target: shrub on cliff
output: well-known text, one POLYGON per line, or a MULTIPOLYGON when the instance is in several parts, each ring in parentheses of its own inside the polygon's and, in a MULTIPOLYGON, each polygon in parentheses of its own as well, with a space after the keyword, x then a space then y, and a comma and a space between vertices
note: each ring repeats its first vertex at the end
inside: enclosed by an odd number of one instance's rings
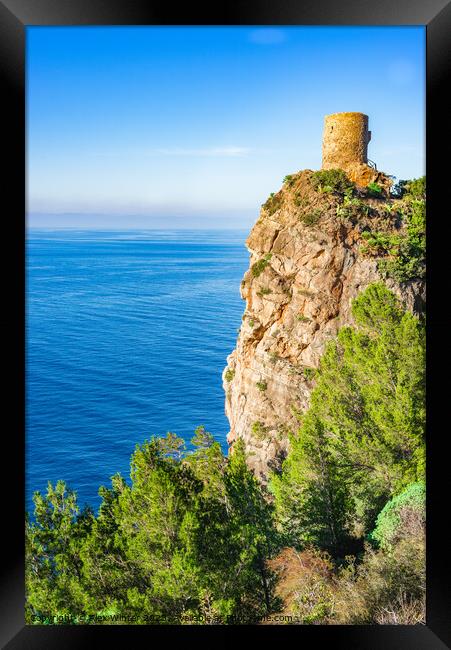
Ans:
POLYGON ((354 183, 350 180, 345 172, 340 169, 329 169, 325 170, 320 170, 313 173, 311 179, 313 187, 319 191, 324 192, 334 192, 341 195, 355 187, 354 183))
POLYGON ((369 196, 375 198, 379 198, 383 196, 383 192, 382 188, 379 184, 375 182, 372 182, 367 185, 367 191, 369 196))
POLYGON ((361 250, 365 254, 371 253, 383 258, 378 261, 378 267, 384 277, 390 277, 399 282, 403 282, 418 278, 424 278, 425 274, 426 248, 426 218, 425 177, 411 181, 402 181, 404 184, 399 192, 403 199, 397 203, 397 208, 402 218, 403 228, 400 233, 374 231, 361 234, 367 243, 361 250))
POLYGON ((424 278, 425 274, 426 246, 426 200, 412 197, 404 200, 403 219, 405 226, 405 231, 397 237, 395 253, 379 262, 378 266, 383 274, 401 282, 417 278, 424 278))
POLYGON ((300 217, 300 220, 307 226, 315 225, 319 220, 323 212, 320 208, 317 208, 309 211, 305 211, 300 217))
POLYGON ((389 549, 398 541, 408 536, 412 529, 420 529, 425 521, 425 499, 426 495, 424 482, 418 482, 410 485, 400 494, 396 496, 387 503, 377 517, 375 528, 368 538, 382 548, 389 549))
POLYGON ((256 278, 259 277, 264 270, 268 265, 270 262, 272 255, 273 254, 269 253, 262 258, 253 264, 251 268, 252 275, 256 278))
POLYGON ((415 198, 420 199, 426 199, 426 177, 424 176, 417 179, 407 180, 400 180, 394 187, 392 193, 395 197, 399 198, 405 195, 405 194, 409 194, 415 198))

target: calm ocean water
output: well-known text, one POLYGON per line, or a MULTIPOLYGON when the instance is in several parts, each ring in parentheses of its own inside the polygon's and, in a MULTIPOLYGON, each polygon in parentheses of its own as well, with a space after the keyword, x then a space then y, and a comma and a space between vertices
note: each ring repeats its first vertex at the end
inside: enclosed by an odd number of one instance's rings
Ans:
POLYGON ((171 430, 188 441, 197 425, 204 424, 226 448, 227 420, 224 414, 224 395, 221 383, 221 373, 234 346, 244 306, 239 294, 240 281, 247 267, 249 256, 244 244, 246 231, 29 231, 27 240, 26 353, 26 484, 27 510, 32 508, 31 498, 34 490, 46 491, 47 482, 62 479, 78 492, 80 505, 88 503, 97 508, 99 501, 97 493, 100 484, 109 485, 109 478, 118 471, 128 478, 130 458, 136 444, 171 430))

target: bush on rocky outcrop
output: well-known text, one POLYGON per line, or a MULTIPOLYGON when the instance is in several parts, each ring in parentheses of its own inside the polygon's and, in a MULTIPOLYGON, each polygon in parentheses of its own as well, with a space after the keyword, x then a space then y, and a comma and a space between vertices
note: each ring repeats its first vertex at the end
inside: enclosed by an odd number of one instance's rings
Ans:
POLYGON ((314 188, 321 192, 334 192, 338 194, 343 195, 346 191, 354 188, 354 184, 343 170, 339 169, 328 169, 326 170, 320 170, 313 173, 311 178, 311 182, 314 188))
POLYGON ((272 255, 269 253, 252 265, 251 270, 252 274, 255 278, 259 277, 264 270, 268 265, 270 261, 272 255))

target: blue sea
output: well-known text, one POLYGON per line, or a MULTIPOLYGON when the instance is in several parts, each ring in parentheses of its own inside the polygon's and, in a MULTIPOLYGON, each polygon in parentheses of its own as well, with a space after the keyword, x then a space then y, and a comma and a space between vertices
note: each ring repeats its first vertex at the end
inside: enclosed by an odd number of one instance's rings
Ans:
POLYGON ((77 492, 79 505, 99 506, 98 487, 110 484, 110 477, 118 471, 128 479, 131 455, 136 445, 155 435, 164 435, 170 430, 189 442, 197 425, 205 425, 221 443, 225 452, 228 422, 225 416, 221 373, 226 363, 226 357, 234 348, 244 306, 239 293, 240 281, 248 265, 249 255, 245 247, 246 231, 113 231, 29 230, 27 237, 26 322, 26 508, 32 511, 32 495, 35 490, 45 492, 48 483, 62 479, 77 492))

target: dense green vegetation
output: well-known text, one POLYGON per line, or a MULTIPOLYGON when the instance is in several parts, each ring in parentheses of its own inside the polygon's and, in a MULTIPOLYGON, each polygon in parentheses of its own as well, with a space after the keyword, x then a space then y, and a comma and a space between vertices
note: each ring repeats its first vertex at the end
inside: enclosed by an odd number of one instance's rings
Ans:
POLYGON ((396 297, 382 283, 369 286, 353 303, 353 314, 357 327, 343 327, 336 341, 330 342, 320 363, 309 409, 301 418, 300 430, 291 437, 290 451, 279 473, 273 475, 270 486, 275 498, 275 518, 285 544, 301 551, 313 547, 320 556, 318 572, 309 575, 307 582, 300 581, 298 609, 304 622, 370 623, 375 622, 409 623, 421 621, 424 616, 424 507, 425 449, 424 438, 425 416, 425 325, 411 314, 403 310, 396 297), (304 589, 308 595, 307 604, 303 597, 304 589))
POLYGON ((363 232, 362 236, 367 241, 361 252, 374 254, 383 258, 378 261, 378 267, 384 277, 391 277, 400 282, 406 281, 418 278, 424 278, 425 274, 426 242, 426 190, 425 177, 408 181, 402 181, 397 187, 394 194, 400 198, 396 208, 403 226, 399 233, 376 231, 363 232))
MULTIPOLYGON (((247 467, 243 443, 237 440, 227 459, 212 435, 199 426, 193 439, 194 451, 186 451, 183 441, 172 434, 153 439, 136 448, 131 461, 130 485, 119 475, 113 476, 110 488, 100 488, 101 506, 96 516, 90 508, 79 509, 75 495, 62 481, 48 487, 47 495, 34 494, 35 515, 26 522, 26 617, 28 623, 195 623, 216 622, 226 624, 253 622, 272 612, 288 611, 301 623, 415 623, 424 620, 424 428, 425 422, 424 367, 424 323, 408 312, 382 283, 369 286, 352 304, 355 327, 345 327, 327 347, 318 370, 310 369, 315 382, 308 411, 300 417, 299 430, 291 435, 290 451, 280 470, 272 474, 269 494, 247 467), (274 564, 289 550, 298 560, 288 598, 283 577, 274 564)), ((261 422, 254 422, 251 429, 256 438, 264 441, 267 431, 261 422)))
POLYGON ((368 287, 353 303, 353 315, 358 327, 342 327, 337 340, 329 342, 318 371, 309 409, 302 419, 300 430, 291 440, 291 451, 284 463, 282 473, 273 477, 271 488, 274 494, 279 524, 291 545, 313 543, 336 554, 345 554, 350 538, 369 533, 374 525, 376 516, 386 502, 410 484, 424 478, 424 433, 425 415, 424 392, 425 350, 424 327, 417 318, 402 309, 395 296, 382 284, 375 284, 368 287))
POLYGON ((276 547, 271 506, 246 464, 242 442, 237 442, 232 457, 227 461, 211 435, 200 426, 193 440, 196 451, 184 453, 183 441, 172 434, 163 439, 153 439, 136 448, 132 457, 130 486, 119 476, 113 476, 111 488, 101 488, 102 503, 97 518, 89 508, 79 512, 75 494, 60 481, 54 488, 50 484, 46 496, 35 494, 35 521, 27 523, 27 622, 59 622, 57 617, 70 616, 72 623, 84 623, 91 618, 116 615, 136 623, 163 622, 173 623, 194 622, 202 617, 224 623, 234 622, 234 617, 243 616, 250 620, 267 612, 273 607, 272 586, 273 579, 265 563, 276 547))
POLYGON ((400 198, 406 194, 406 193, 417 199, 425 198, 426 194, 426 177, 424 176, 417 179, 407 180, 400 180, 395 186, 392 193, 395 197, 400 198))

